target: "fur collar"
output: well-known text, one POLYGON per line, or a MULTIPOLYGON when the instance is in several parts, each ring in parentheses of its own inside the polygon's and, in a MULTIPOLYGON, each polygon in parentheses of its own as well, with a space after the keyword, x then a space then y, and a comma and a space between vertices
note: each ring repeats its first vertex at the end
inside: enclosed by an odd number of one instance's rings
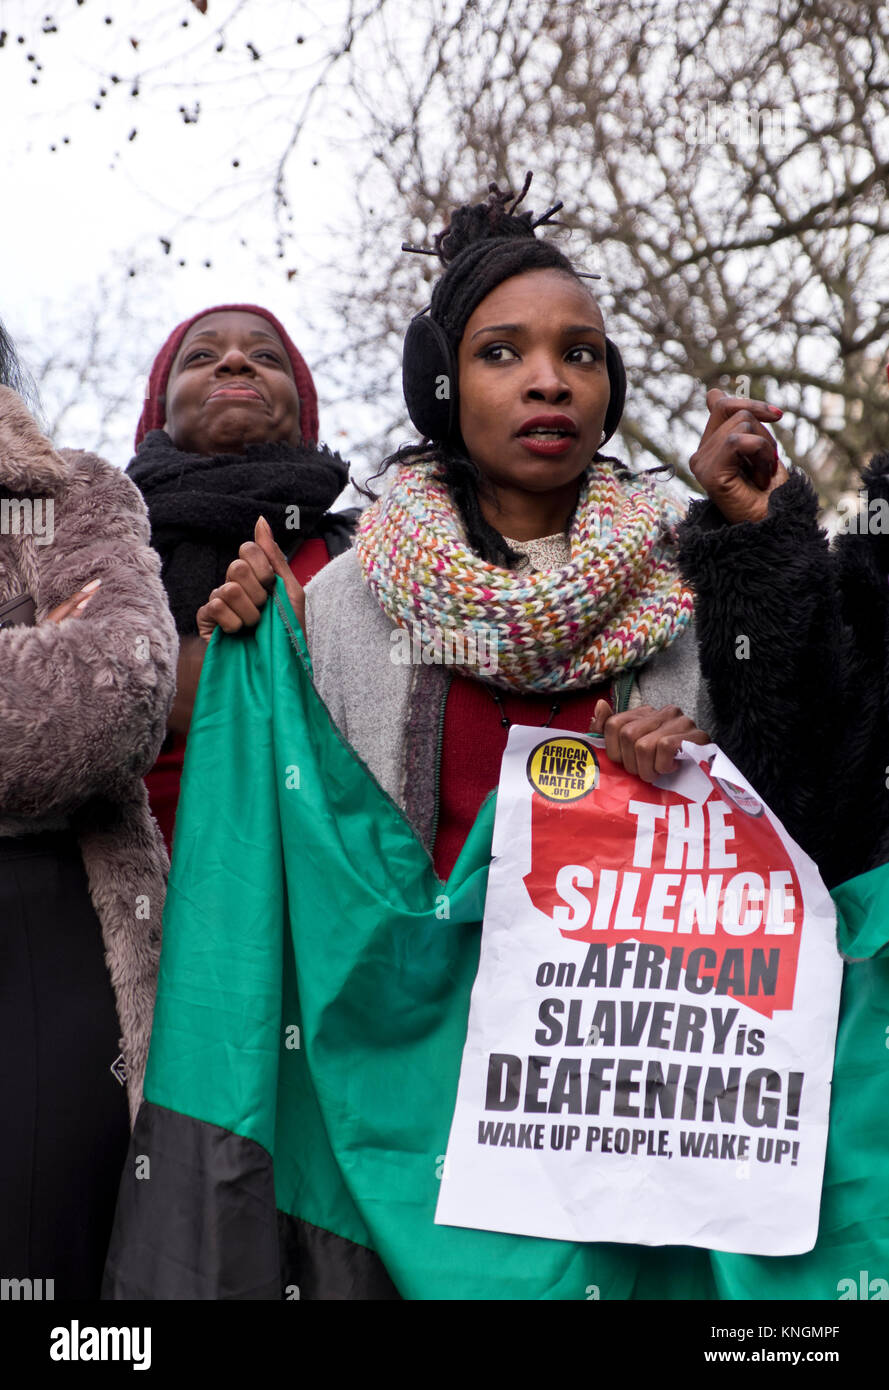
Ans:
POLYGON ((13 492, 45 494, 49 492, 60 492, 66 487, 70 477, 70 468, 41 431, 20 396, 9 388, 0 386, 0 486, 13 492))

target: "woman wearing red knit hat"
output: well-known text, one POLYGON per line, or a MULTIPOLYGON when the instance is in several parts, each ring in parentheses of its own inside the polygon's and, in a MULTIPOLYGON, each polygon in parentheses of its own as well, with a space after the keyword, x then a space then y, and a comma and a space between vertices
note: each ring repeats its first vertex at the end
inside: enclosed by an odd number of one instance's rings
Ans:
POLYGON ((245 534, 250 535, 260 515, 265 518, 299 582, 303 585, 335 555, 347 550, 357 511, 330 513, 329 509, 348 482, 348 465, 336 454, 318 444, 317 397, 310 370, 281 324, 266 308, 239 303, 204 310, 175 327, 154 361, 136 434, 137 453, 126 471, 145 496, 151 521, 153 545, 162 557, 162 577, 180 638, 177 692, 162 753, 146 780, 153 811, 170 847, 185 744, 205 646, 197 634, 196 611, 224 578, 245 534))

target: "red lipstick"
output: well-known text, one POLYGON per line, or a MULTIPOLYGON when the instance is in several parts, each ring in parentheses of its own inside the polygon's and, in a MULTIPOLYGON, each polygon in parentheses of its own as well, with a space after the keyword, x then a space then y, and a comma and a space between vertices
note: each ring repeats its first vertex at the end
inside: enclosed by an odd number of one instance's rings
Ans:
POLYGON ((577 437, 577 427, 574 421, 564 415, 538 415, 525 421, 518 431, 517 436, 524 447, 534 454, 545 456, 558 456, 568 451, 577 437))

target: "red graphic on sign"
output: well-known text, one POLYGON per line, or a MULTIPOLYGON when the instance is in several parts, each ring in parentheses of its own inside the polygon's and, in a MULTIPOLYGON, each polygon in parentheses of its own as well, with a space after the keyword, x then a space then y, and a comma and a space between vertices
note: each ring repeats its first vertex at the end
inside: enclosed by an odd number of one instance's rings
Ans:
POLYGON ((635 964, 637 985, 677 989, 681 983, 695 994, 727 996, 766 1016, 792 1007, 803 913, 803 894, 786 848, 756 800, 728 783, 717 783, 702 764, 713 788, 704 802, 697 804, 674 792, 651 785, 615 766, 597 744, 594 752, 601 772, 594 790, 565 805, 532 791, 532 867, 524 881, 533 905, 553 921, 564 938, 608 946, 625 941, 639 942, 635 964))

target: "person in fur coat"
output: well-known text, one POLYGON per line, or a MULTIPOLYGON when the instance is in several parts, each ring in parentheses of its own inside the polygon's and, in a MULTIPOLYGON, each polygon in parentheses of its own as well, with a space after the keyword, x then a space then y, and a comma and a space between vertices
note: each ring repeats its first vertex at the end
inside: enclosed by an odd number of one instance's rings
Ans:
MULTIPOLYGON (((0 1061, 4 1142, 0 1151, 0 1278, 50 1280, 53 1298, 97 1298, 130 1123, 138 1108, 151 1028, 167 861, 160 831, 150 815, 142 777, 158 755, 173 694, 177 648, 175 629, 159 577, 160 560, 150 548, 146 508, 137 488, 118 470, 90 452, 54 448, 35 423, 19 393, 0 384, 0 1061)), ((20 383, 8 339, 0 335, 0 382, 20 383)))
MULTIPOLYGON (((708 396, 712 422, 691 467, 709 496, 692 504, 679 530, 682 573, 694 591, 700 665, 711 697, 710 733, 722 747, 743 750, 744 771, 793 836, 815 861, 830 888, 889 860, 889 532, 856 521, 830 545, 819 524, 817 495, 805 474, 776 467, 770 478, 751 479, 742 469, 743 457, 723 450, 718 462, 710 440, 738 428, 740 402, 714 389, 708 396)), ((864 517, 878 514, 877 502, 889 506, 889 455, 878 455, 863 473, 864 517)))

